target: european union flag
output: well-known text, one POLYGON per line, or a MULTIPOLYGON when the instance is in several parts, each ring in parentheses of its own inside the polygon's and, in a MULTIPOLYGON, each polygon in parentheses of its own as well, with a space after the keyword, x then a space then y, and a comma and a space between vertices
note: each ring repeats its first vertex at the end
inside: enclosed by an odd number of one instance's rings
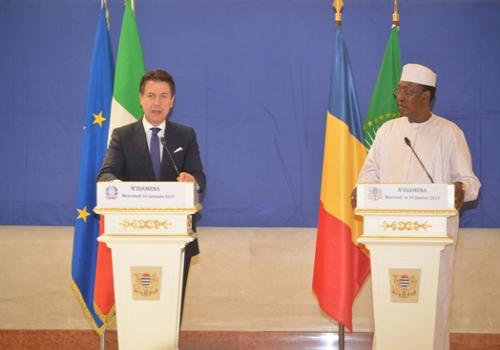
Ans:
POLYGON ((78 187, 77 202, 73 249, 72 272, 73 290, 80 301, 84 312, 94 328, 99 333, 103 332, 105 326, 94 309, 94 289, 97 251, 98 244, 97 239, 99 232, 99 216, 93 212, 96 202, 96 177, 100 169, 106 151, 113 87, 113 77, 114 67, 112 51, 106 19, 106 8, 101 5, 92 56, 87 101, 83 131, 83 140, 80 163, 80 173, 78 187))

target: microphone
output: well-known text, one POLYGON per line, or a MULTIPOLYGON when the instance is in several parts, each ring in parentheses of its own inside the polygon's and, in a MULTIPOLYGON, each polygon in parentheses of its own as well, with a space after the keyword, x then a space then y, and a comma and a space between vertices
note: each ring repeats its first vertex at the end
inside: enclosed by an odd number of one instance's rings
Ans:
POLYGON ((164 137, 161 137, 160 140, 163 146, 166 151, 171 162, 178 176, 180 175, 180 173, 170 152, 167 146, 166 141, 164 137))
POLYGON ((406 137, 404 137, 404 141, 406 145, 410 148, 420 164, 423 169, 432 183, 434 183, 434 181, 424 165, 418 156, 411 144, 410 140, 406 137))

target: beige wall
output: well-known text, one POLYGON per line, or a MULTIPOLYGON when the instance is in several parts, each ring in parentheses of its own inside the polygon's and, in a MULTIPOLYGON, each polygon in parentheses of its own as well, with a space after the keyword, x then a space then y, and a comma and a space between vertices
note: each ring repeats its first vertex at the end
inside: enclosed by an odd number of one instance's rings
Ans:
MULTIPOLYGON (((202 253, 193 263, 190 274, 183 327, 189 330, 272 330, 327 331, 336 330, 337 326, 321 314, 311 290, 311 282, 314 256, 315 228, 210 228, 200 227, 199 236, 202 253)), ((89 329, 88 325, 70 288, 70 273, 73 229, 69 227, 0 226, 0 329, 89 329)), ((452 315, 452 332, 469 332, 500 333, 500 229, 463 229, 461 233, 458 247, 452 315)), ((371 331, 373 327, 370 281, 366 282, 354 306, 354 326, 356 331, 371 331)))

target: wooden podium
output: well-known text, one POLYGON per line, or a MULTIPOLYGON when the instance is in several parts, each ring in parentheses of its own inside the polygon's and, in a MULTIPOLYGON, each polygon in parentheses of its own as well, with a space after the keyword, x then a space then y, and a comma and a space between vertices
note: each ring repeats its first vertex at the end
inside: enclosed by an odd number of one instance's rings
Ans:
POLYGON ((440 256, 445 246, 453 242, 447 235, 447 218, 457 214, 454 205, 454 186, 445 184, 367 184, 357 186, 357 206, 355 213, 364 217, 364 231, 358 242, 363 243, 370 251, 375 328, 374 349, 381 350, 433 350, 440 256))
POLYGON ((112 259, 119 349, 172 350, 178 349, 180 310, 181 306, 184 251, 185 246, 194 239, 192 227, 192 217, 201 207, 192 183, 164 182, 99 182, 97 186, 97 206, 94 211, 104 216, 104 233, 97 239, 107 244, 112 250, 112 259))

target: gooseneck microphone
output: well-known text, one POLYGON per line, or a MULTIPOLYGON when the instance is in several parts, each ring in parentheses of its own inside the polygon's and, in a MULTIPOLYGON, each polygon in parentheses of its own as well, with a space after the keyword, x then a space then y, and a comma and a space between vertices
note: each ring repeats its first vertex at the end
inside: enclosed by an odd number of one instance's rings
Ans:
POLYGON ((406 137, 404 137, 404 141, 406 145, 410 148, 418 161, 432 183, 434 183, 434 181, 433 179, 420 159, 414 149, 411 144, 411 141, 406 137))
POLYGON ((180 174, 180 173, 170 152, 167 146, 166 141, 164 137, 161 137, 160 140, 166 152, 167 153, 172 165, 176 172, 178 177, 180 174))

